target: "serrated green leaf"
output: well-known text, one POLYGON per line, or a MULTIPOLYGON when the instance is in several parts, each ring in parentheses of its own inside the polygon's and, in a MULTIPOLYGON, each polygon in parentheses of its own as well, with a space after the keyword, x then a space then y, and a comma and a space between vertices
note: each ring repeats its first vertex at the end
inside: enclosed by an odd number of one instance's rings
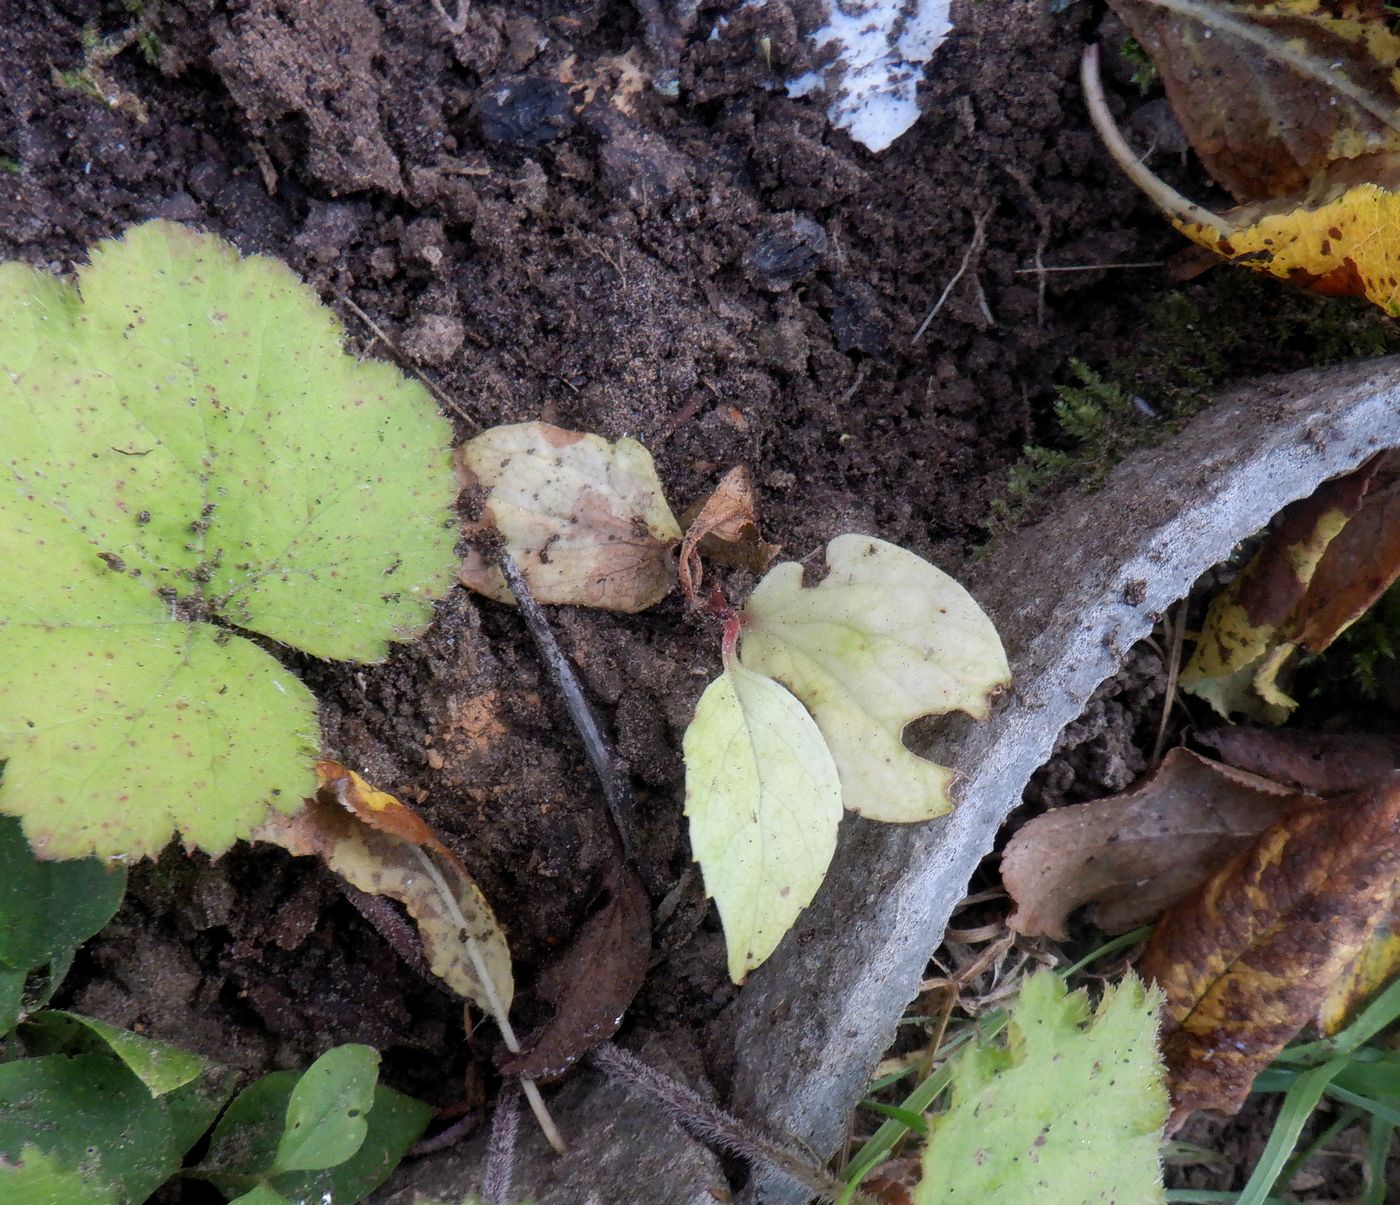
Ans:
POLYGON ((380 1059, 378 1052, 365 1045, 351 1044, 334 1048, 318 1058, 299 1079, 289 1099, 285 1128, 280 1138, 272 1172, 320 1170, 341 1164, 358 1150, 368 1132, 365 1116, 372 1106, 380 1059))
POLYGON ((0 755, 10 758, 0 790, 0 810, 23 818, 31 844, 47 856, 150 854, 175 834, 215 854, 249 831, 270 807, 289 812, 314 788, 315 708, 310 693, 274 657, 228 629, 245 629, 322 657, 372 660, 425 626, 432 597, 446 590, 455 569, 449 432, 420 386, 383 364, 345 356, 336 319, 283 265, 170 223, 153 221, 95 248, 75 287, 18 264, 0 265, 0 419, 5 431, 5 466, 0 472, 0 554, 11 570, 0 578, 0 755))
POLYGON ((15 1165, 25 1165, 27 1152, 37 1149, 48 1157, 48 1170, 61 1169, 69 1179, 76 1176, 84 1187, 78 1201, 142 1201, 178 1169, 169 1120, 163 1108, 122 1064, 111 1057, 50 1055, 0 1064, 0 1201, 29 1201, 12 1191, 12 1185, 25 1183, 15 1165))
POLYGON ((61 952, 73 950, 99 931, 114 915, 124 893, 127 872, 93 859, 43 863, 33 854, 17 820, 0 815, 0 966, 23 972, 52 963, 61 952))
POLYGON ((948 812, 951 771, 908 751, 901 740, 905 727, 917 717, 961 710, 981 719, 993 692, 1010 680, 1005 653, 991 621, 958 582, 914 554, 872 537, 849 534, 833 538, 826 550, 827 575, 816 587, 804 588, 802 566, 791 561, 777 565, 762 580, 744 607, 740 659, 746 667, 780 681, 807 706, 826 740, 840 773, 844 807, 871 819, 898 822, 920 821, 948 812))
POLYGON ((950 1108, 932 1120, 921 1182, 913 1193, 914 1205, 1001 1202, 1121 1202, 1145 1205, 1165 1201, 1159 1151, 1169 1106, 1156 1040, 1159 996, 1131 975, 1107 990, 1092 1020, 1084 992, 1068 994, 1059 976, 1044 970, 1027 977, 1011 1010, 1008 1045, 978 1043, 960 1055, 954 1066, 950 1108))
POLYGON ((31 1019, 24 1029, 27 1049, 39 1053, 78 1053, 115 1054, 155 1097, 161 1097, 192 1082, 211 1068, 211 1064, 201 1057, 168 1044, 150 1039, 94 1018, 60 1010, 46 1010, 31 1019))
POLYGON ((323 1199, 327 1195, 339 1205, 349 1205, 364 1198, 382 1183, 426 1127, 433 1113, 429 1106, 377 1084, 366 1119, 367 1131, 358 1149, 347 1160, 332 1168, 270 1174, 287 1118, 291 1098, 300 1076, 295 1072, 274 1072, 256 1081, 236 1097, 217 1124, 206 1160, 195 1173, 231 1195, 264 1183, 294 1201, 323 1199))
POLYGON ((729 974, 736 983, 767 959, 819 887, 834 853, 841 812, 841 785, 830 753, 810 715, 783 686, 729 658, 724 673, 705 690, 684 739, 686 807, 693 853, 702 870, 707 894, 716 900, 728 949, 729 974))

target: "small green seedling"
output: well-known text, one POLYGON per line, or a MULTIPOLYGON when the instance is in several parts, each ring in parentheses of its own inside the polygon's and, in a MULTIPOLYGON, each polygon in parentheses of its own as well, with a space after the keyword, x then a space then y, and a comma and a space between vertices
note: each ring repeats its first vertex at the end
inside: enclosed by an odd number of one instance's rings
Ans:
POLYGON ((21 986, 0 1017, 0 1202, 105 1205, 143 1201, 174 1175, 195 1175, 244 1200, 272 1205, 298 1200, 360 1201, 378 1186, 424 1129, 432 1112, 428 1107, 377 1084, 379 1055, 365 1046, 345 1046, 327 1052, 303 1074, 279 1071, 252 1084, 232 1101, 237 1078, 231 1070, 184 1050, 76 1013, 40 1008, 58 985, 76 947, 106 922, 120 901, 126 873, 93 860, 38 862, 12 818, 0 818, 0 958, 0 990, 13 974, 21 986), (183 1167, 187 1155, 217 1121, 206 1158, 195 1169, 183 1167))
POLYGON ((0 507, 0 758, 7 758, 0 811, 21 817, 29 842, 47 858, 149 856, 177 832, 186 843, 217 854, 248 833, 271 808, 290 813, 316 788, 312 765, 318 742, 315 700, 268 648, 283 644, 319 657, 372 661, 422 630, 455 571, 449 431, 422 388, 387 365, 346 356, 336 318, 281 264, 171 223, 152 221, 95 248, 73 285, 17 263, 0 265, 0 423, 5 431, 0 507))
POLYGON ((766 960, 820 886, 833 855, 842 807, 875 820, 916 823, 949 812, 952 772, 905 749, 902 732, 915 717, 958 710, 983 718, 992 694, 1010 679, 1006 656, 991 622, 959 583, 914 554, 872 537, 843 534, 827 545, 827 575, 817 586, 805 587, 801 565, 785 562, 769 571, 742 610, 725 614, 724 673, 706 690, 684 740, 691 841, 709 893, 718 905, 728 945, 730 976, 737 982, 766 960))

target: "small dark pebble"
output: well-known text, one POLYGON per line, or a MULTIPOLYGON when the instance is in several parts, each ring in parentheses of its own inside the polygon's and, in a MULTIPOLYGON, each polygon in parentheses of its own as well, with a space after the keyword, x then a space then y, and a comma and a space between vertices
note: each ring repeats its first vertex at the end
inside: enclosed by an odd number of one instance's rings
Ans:
POLYGON ((771 218, 757 237, 748 255, 749 264, 756 284, 772 291, 782 291, 811 276, 819 267, 829 245, 828 237, 823 227, 812 219, 795 213, 783 213, 771 218))
POLYGON ((482 134, 487 140, 524 149, 532 149, 544 146, 570 130, 575 124, 574 104, 567 88, 561 81, 534 76, 518 76, 499 80, 482 89, 473 105, 472 112, 482 134))
POLYGON ((870 286, 862 282, 842 282, 838 289, 830 325, 838 347, 842 352, 859 351, 872 356, 880 356, 888 347, 890 332, 888 321, 880 311, 878 297, 870 286))

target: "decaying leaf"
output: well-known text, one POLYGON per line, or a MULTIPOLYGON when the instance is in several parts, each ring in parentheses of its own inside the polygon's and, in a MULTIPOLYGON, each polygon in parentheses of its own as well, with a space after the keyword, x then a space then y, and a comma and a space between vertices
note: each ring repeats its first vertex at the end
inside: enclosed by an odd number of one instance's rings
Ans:
POLYGON ((1218 0, 1110 0, 1110 6, 1123 19, 1157 68, 1179 122, 1206 169, 1242 202, 1299 194, 1337 162, 1400 149, 1394 114, 1400 105, 1391 76, 1400 63, 1400 40, 1387 21, 1392 15, 1381 0, 1348 0, 1341 4, 1287 0, 1250 0, 1231 3, 1218 0))
POLYGON ((613 1036, 645 979, 651 947, 651 915, 649 898, 637 874, 619 859, 606 886, 606 902, 588 918, 574 942, 541 974, 535 994, 555 1007, 554 1015, 537 1035, 523 1043, 523 1053, 497 1060, 504 1074, 536 1079, 550 1079, 562 1074, 590 1049, 613 1036))
POLYGON ((1165 1200, 1159 1150, 1167 1103, 1156 1045, 1158 995, 1131 974, 1107 990, 1093 1015, 1084 991, 1067 994, 1063 982, 1049 970, 1027 976, 1010 1010, 1009 1043, 978 1042, 959 1055, 954 1063, 950 1109, 932 1119, 922 1180, 913 1195, 914 1205, 981 1205, 985 1202, 1117 1202, 1147 1205, 1165 1200))
POLYGON ((1391 12, 1381 0, 1353 0, 1341 5, 1275 0, 1229 3, 1216 0, 1110 0, 1153 60, 1186 135, 1209 172, 1245 204, 1218 217, 1180 198, 1126 153, 1091 85, 1086 87, 1096 124, 1124 170, 1156 200, 1180 231, 1226 260, 1331 294, 1364 295, 1390 313, 1400 312, 1397 225, 1400 212, 1400 100, 1395 83, 1400 47, 1391 12))
POLYGON ((735 566, 759 573, 766 571, 781 550, 780 546, 764 542, 759 532, 755 499, 749 470, 741 464, 728 472, 688 525, 679 555, 679 575, 685 597, 694 603, 703 580, 701 553, 735 566))
MULTIPOLYGON (((465 528, 469 537, 498 531, 538 602, 582 605, 623 612, 637 612, 660 601, 676 581, 674 549, 682 534, 663 494, 651 456, 641 444, 627 437, 611 443, 597 435, 568 431, 541 421, 490 428, 458 449, 456 462, 463 485, 486 493, 478 517, 465 528)), ((461 583, 497 601, 512 604, 515 599, 489 555, 473 545, 461 569, 461 583)))
POLYGON ((899 822, 920 821, 946 813, 952 806, 948 793, 952 771, 911 753, 901 741, 905 727, 917 717, 961 710, 979 719, 986 714, 990 696, 1010 679, 1004 649, 990 620, 958 582, 911 552, 873 537, 846 533, 829 542, 826 552, 827 575, 816 587, 803 586, 803 566, 789 561, 775 566, 757 586, 743 610, 740 658, 745 666, 782 682, 811 712, 839 768, 844 806, 870 819, 899 822))
POLYGON ((1259 1071, 1323 1005, 1334 983, 1389 913, 1400 867, 1400 773, 1393 773, 1363 791, 1331 801, 1302 803, 1283 817, 1213 875, 1200 891, 1181 901, 1159 921, 1138 968, 1159 983, 1167 996, 1163 1045, 1174 1102, 1173 1130, 1196 1108, 1237 1112, 1259 1071))
POLYGON ((1293 707, 1292 701, 1274 684, 1277 673, 1292 644, 1290 639, 1299 615, 1307 612, 1309 587, 1329 545, 1360 510, 1379 461, 1375 458, 1355 471, 1325 483, 1312 495, 1286 506, 1264 544, 1229 586, 1213 599, 1194 652, 1180 679, 1182 688, 1207 700, 1223 717, 1238 712, 1277 722, 1293 707))
POLYGON ((1368 999, 1392 980, 1400 969, 1400 900, 1393 899, 1390 909, 1372 931, 1364 945, 1339 973, 1321 1003, 1316 1020, 1319 1030, 1326 1036, 1331 1036, 1345 1027, 1368 999))
POLYGON ((686 807, 693 853, 702 870, 706 890, 718 906, 726 939, 730 977, 737 983, 767 959, 820 885, 834 852, 842 807, 842 787, 832 755, 810 714, 784 687, 727 655, 723 674, 704 691, 684 738, 686 807))
POLYGON ((508 1013, 513 996, 512 962, 506 940, 490 908, 459 859, 415 812, 393 797, 370 786, 362 778, 334 762, 323 759, 315 766, 322 787, 292 816, 273 815, 254 835, 254 839, 278 844, 296 856, 315 856, 358 890, 400 901, 417 924, 427 964, 457 993, 500 1021, 508 1013))
POLYGON ((1017 907, 1007 923, 1019 933, 1065 939, 1067 915, 1084 904, 1092 904, 1088 918, 1107 933, 1120 933, 1149 922, 1199 884, 1219 865, 1298 802, 1297 794, 1261 777, 1225 767, 1183 749, 1172 749, 1154 773, 1120 795, 1050 811, 1029 821, 1009 840, 1001 864, 1002 881, 1017 907))
POLYGON ((1217 752, 1220 761, 1297 791, 1324 797, 1356 791, 1400 767, 1400 741, 1386 736, 1345 733, 1320 733, 1291 728, 1271 728, 1231 725, 1195 731, 1192 740, 1217 752))

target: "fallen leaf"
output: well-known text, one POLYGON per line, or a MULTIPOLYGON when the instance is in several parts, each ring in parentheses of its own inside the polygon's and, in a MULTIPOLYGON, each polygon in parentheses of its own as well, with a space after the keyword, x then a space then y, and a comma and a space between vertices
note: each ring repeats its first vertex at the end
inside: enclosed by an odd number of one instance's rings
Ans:
POLYGON ((1362 1005, 1373 995, 1392 980, 1400 969, 1400 900, 1393 899, 1389 911, 1375 927, 1362 947, 1340 972, 1327 993, 1318 1010, 1317 1025, 1323 1035, 1332 1036, 1348 1025, 1362 1005))
POLYGON ((1400 766, 1400 741, 1390 737, 1342 733, 1319 733, 1290 728, 1281 729, 1233 725, 1195 731, 1193 740, 1215 751, 1223 762, 1298 791, 1324 797, 1356 791, 1400 766))
POLYGON ((1312 653, 1324 652, 1344 630, 1364 615, 1400 576, 1400 453, 1393 451, 1380 457, 1359 509, 1327 547, 1313 575, 1306 594, 1290 620, 1287 640, 1312 653))
MULTIPOLYGON (((667 594, 677 579, 673 551, 682 534, 667 504, 651 456, 639 442, 625 437, 612 444, 597 435, 568 431, 541 421, 491 428, 458 448, 456 462, 463 485, 486 491, 480 514, 464 529, 469 537, 498 531, 536 598, 541 603, 581 605, 633 613, 653 605, 667 594)), ((515 599, 493 561, 473 545, 462 563, 461 583, 496 601, 514 605, 515 599)))
POLYGON ((832 756, 813 718, 783 686, 726 655, 725 670, 704 692, 685 735, 686 805, 693 854, 702 871, 706 892, 718 905, 726 941, 730 976, 737 984, 767 959, 821 884, 835 849, 843 789, 832 756))
POLYGON ((1292 630, 1290 626, 1305 604, 1311 582, 1328 546, 1360 510, 1379 459, 1373 458, 1356 471, 1324 483, 1312 495, 1286 506, 1260 549, 1226 589, 1213 599, 1192 657, 1180 677, 1181 688, 1204 699, 1224 717, 1238 712, 1276 722, 1285 717, 1293 702, 1273 685, 1292 630))
POLYGON ((537 996, 555 1006, 554 1014, 537 1035, 523 1043, 523 1052, 496 1060, 503 1074, 535 1079, 549 1079, 559 1076, 595 1046, 613 1036, 645 979, 651 948, 651 914, 649 897, 635 872, 619 860, 606 886, 607 901, 592 914, 562 956, 543 971, 536 989, 537 996))
POLYGON ((1214 874, 1200 890, 1179 902, 1159 921, 1138 968, 1159 983, 1167 997, 1163 1046, 1175 1108, 1169 1129, 1174 1131, 1194 1109, 1237 1112, 1257 1074, 1322 1006, 1335 982, 1389 912, 1400 866, 1400 773, 1393 773, 1365 790, 1333 801, 1300 803, 1214 874))
POLYGON ((980 719, 986 715, 991 695, 1010 680, 1003 646, 989 618, 960 584, 917 555, 873 537, 846 533, 831 540, 826 549, 827 576, 815 587, 803 586, 803 566, 792 561, 777 565, 763 578, 743 609, 740 659, 745 666, 781 682, 809 708, 839 769, 844 807, 871 819, 898 822, 922 821, 949 812, 952 771, 911 753, 901 741, 905 727, 917 717, 960 710, 980 719))
POLYGON ((514 993, 511 960, 506 939, 490 908, 460 860, 409 807, 333 761, 323 760, 315 765, 321 788, 292 816, 272 815, 252 838, 276 844, 297 856, 315 856, 358 890, 400 901, 416 922, 428 967, 457 993, 500 1021, 507 1016, 514 993))
POLYGON ((747 467, 740 465, 728 472, 688 525, 679 555, 679 572, 682 589, 687 599, 693 603, 703 582, 703 569, 699 554, 712 555, 726 563, 758 573, 766 571, 781 550, 780 546, 764 542, 760 536, 752 482, 747 467))
POLYGON ((1227 3, 1198 0, 1110 0, 1156 65, 1181 126, 1208 171, 1245 204, 1217 216, 1182 198, 1140 164, 1113 129, 1095 80, 1085 82, 1092 115, 1115 159, 1186 236, 1226 260, 1329 294, 1365 296, 1391 314, 1400 312, 1397 224, 1400 220, 1400 101, 1395 84, 1400 47, 1391 12, 1378 0, 1353 0, 1343 5, 1278 2, 1227 3))
POLYGON ((1287 0, 1235 2, 1176 0, 1168 6, 1151 0, 1109 0, 1110 7, 1120 16, 1156 66, 1178 122, 1208 172, 1242 201, 1292 196, 1303 191, 1338 161, 1400 150, 1394 113, 1400 106, 1391 75, 1400 65, 1400 39, 1389 20, 1393 15, 1380 0, 1348 0, 1341 4, 1287 0))
POLYGON ((1129 972, 1120 983, 1108 987, 1092 1016, 1086 992, 1068 993, 1058 975, 1044 969, 1026 977, 1010 1010, 1008 1041, 975 1041, 953 1061, 949 1109, 931 1119, 921 1182, 912 1195, 915 1205, 997 1202, 1119 1202, 1144 1205, 1165 1201, 1159 1150, 1168 1107, 1156 1042, 1159 996, 1129 972))
POLYGON ((1002 881, 1017 907, 1007 922, 1018 933, 1066 939, 1065 920, 1077 908, 1090 903, 1089 919, 1107 933, 1122 933, 1150 921, 1206 879, 1213 868, 1270 825, 1299 800, 1295 793, 1263 778, 1225 767, 1182 749, 1172 749, 1151 775, 1120 795, 1050 811, 1027 822, 1008 842, 1001 862, 1002 881))

